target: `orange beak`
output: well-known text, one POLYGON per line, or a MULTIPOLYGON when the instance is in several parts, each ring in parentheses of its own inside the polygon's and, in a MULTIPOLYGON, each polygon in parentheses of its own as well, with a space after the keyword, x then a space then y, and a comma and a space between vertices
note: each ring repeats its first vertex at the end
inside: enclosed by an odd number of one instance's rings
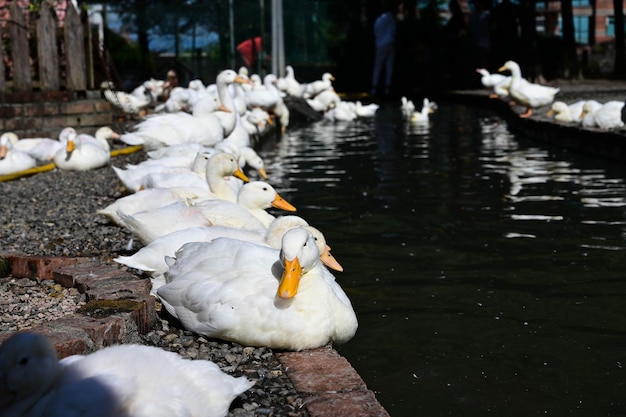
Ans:
POLYGON ((258 171, 258 172, 261 176, 263 179, 267 179, 268 177, 268 176, 264 168, 260 168, 258 171))
POLYGON ((232 113, 232 111, 228 108, 222 104, 220 104, 220 106, 218 108, 219 111, 227 112, 228 113, 232 113))
POLYGON ((7 146, 3 145, 1 146, 0 147, 0 160, 4 159, 6 157, 7 153, 7 146))
POLYGON ((75 149, 75 143, 73 139, 69 140, 68 139, 66 146, 66 151, 68 154, 72 153, 75 149))
POLYGON ((297 258, 285 261, 285 268, 278 289, 277 295, 282 298, 287 299, 292 298, 296 295, 302 274, 302 268, 297 258))
POLYGON ((251 79, 247 79, 238 75, 237 77, 236 75, 234 82, 241 84, 247 84, 254 85, 254 84, 251 79))
POLYGON ((249 178, 245 175, 241 169, 242 168, 237 168, 237 170, 232 175, 244 181, 245 182, 249 182, 249 178))
POLYGON ((273 207, 287 211, 294 212, 296 211, 296 208, 291 204, 285 200, 280 196, 277 193, 274 199, 271 203, 272 207, 273 207))
POLYGON ((327 244, 324 251, 320 256, 320 259, 324 265, 334 270, 341 272, 343 271, 343 268, 338 262, 332 255, 330 252, 331 249, 327 244))

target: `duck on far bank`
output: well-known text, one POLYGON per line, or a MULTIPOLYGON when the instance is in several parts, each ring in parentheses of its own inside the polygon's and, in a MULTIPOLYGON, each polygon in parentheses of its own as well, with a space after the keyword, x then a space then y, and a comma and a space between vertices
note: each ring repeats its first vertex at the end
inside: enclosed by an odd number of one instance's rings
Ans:
POLYGON ((531 116, 534 108, 550 105, 554 100, 556 95, 560 90, 556 88, 529 82, 522 79, 521 70, 518 64, 514 61, 509 60, 503 66, 499 68, 500 72, 507 70, 511 72, 511 81, 508 90, 511 98, 520 105, 526 107, 526 111, 519 117, 526 118, 531 116))
POLYGON ((553 116, 556 121, 568 123, 569 122, 574 122, 579 123, 581 118, 582 113, 585 100, 579 100, 572 104, 568 104, 563 101, 557 101, 553 102, 551 107, 546 115, 549 117, 553 116))

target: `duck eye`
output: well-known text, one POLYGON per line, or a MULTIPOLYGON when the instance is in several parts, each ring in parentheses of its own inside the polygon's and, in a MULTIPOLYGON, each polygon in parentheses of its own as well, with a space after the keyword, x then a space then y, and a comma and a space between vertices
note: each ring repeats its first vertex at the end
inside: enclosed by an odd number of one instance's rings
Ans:
POLYGON ((27 365, 29 361, 29 358, 28 357, 24 357, 20 359, 19 364, 19 365, 24 366, 22 365, 27 365))

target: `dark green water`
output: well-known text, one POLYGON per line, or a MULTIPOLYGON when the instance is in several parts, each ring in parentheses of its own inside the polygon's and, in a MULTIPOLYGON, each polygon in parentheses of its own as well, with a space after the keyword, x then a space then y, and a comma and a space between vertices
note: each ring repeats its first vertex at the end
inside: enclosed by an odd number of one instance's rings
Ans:
POLYGON ((509 132, 505 123, 489 111, 440 102, 428 129, 406 126, 397 106, 385 105, 373 119, 342 124, 319 123, 294 129, 285 138, 261 149, 272 183, 309 223, 321 229, 345 271, 335 275, 350 297, 361 323, 355 338, 337 349, 350 361, 392 417, 437 416, 626 416, 626 167, 605 160, 593 159, 551 148, 509 132))

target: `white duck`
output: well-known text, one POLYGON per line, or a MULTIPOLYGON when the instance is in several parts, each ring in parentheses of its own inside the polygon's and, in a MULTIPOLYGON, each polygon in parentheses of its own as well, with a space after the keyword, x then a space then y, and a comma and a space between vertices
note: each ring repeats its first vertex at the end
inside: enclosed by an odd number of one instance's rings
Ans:
POLYGON ((244 345, 263 346, 278 349, 303 350, 322 346, 329 342, 345 343, 354 336, 358 325, 355 313, 348 298, 333 276, 320 262, 319 253, 312 234, 304 228, 294 228, 284 234, 280 250, 249 242, 221 237, 209 243, 188 243, 176 252, 176 259, 167 274, 168 283, 156 291, 168 311, 180 320, 184 327, 202 335, 233 341, 244 345))
POLYGON ((250 139, 255 138, 261 135, 267 131, 269 125, 273 124, 271 117, 268 112, 262 109, 258 108, 254 108, 249 110, 241 119, 242 123, 248 132, 250 139))
POLYGON ((605 130, 620 128, 624 126, 624 124, 621 118, 621 113, 624 106, 624 101, 611 100, 605 103, 599 108, 592 112, 586 117, 588 124, 599 128, 605 130))
MULTIPOLYGON (((229 86, 229 89, 233 98, 234 104, 234 111, 236 111, 239 116, 242 116, 248 111, 245 94, 245 91, 241 83, 234 83, 229 86)), ((250 83, 249 79, 247 83, 250 83)))
POLYGON ((145 246, 141 248, 131 256, 120 256, 114 259, 115 262, 144 272, 152 278, 152 292, 155 294, 156 289, 165 284, 165 280, 164 275, 169 267, 166 261, 167 257, 174 257, 177 250, 186 243, 193 242, 209 242, 220 237, 227 237, 242 240, 257 242, 262 242, 262 233, 256 230, 249 230, 231 227, 221 226, 197 226, 174 231, 159 237, 155 239, 145 246))
POLYGON ((243 185, 240 189, 236 203, 219 199, 211 199, 199 201, 195 204, 193 208, 202 210, 209 221, 211 225, 215 225, 257 230, 264 230, 274 221, 275 217, 266 211, 271 207, 286 211, 293 212, 297 209, 281 197, 271 185, 262 181, 252 181, 243 185), (260 229, 257 225, 259 221, 262 226, 260 229))
POLYGON ((428 124, 430 117, 429 115, 433 113, 437 109, 436 103, 432 102, 427 98, 423 98, 423 104, 422 108, 419 112, 415 111, 409 116, 409 120, 413 123, 418 124, 428 124))
POLYGON ((277 105, 279 101, 282 101, 280 94, 275 84, 276 82, 276 76, 273 74, 267 74, 263 80, 262 88, 252 88, 250 91, 246 92, 246 101, 248 108, 252 108, 259 107, 266 110, 271 110, 277 105))
POLYGON ((149 244, 156 239, 173 232, 193 227, 207 227, 212 225, 206 218, 201 210, 193 208, 191 202, 177 200, 156 208, 137 212, 132 214, 128 214, 118 211, 117 213, 125 229, 131 232, 134 237, 144 246, 149 244))
POLYGON ((194 156, 191 153, 153 159, 148 159, 136 165, 127 164, 124 168, 112 167, 117 176, 127 189, 134 192, 147 188, 155 188, 164 187, 167 182, 169 187, 177 186, 194 187, 199 187, 205 189, 208 193, 208 185, 205 177, 206 167, 210 158, 215 152, 211 151, 210 154, 206 152, 197 152, 194 156), (179 180, 175 185, 166 181, 166 179, 177 177, 184 174, 186 183, 179 180))
POLYGON ((481 84, 485 87, 492 88, 506 80, 508 77, 502 74, 496 73, 491 74, 487 69, 483 68, 477 68, 475 71, 481 75, 481 84))
POLYGON ((407 97, 403 96, 401 98, 401 110, 404 116, 408 119, 414 113, 416 109, 414 104, 412 100, 407 99, 407 97))
POLYGON ((55 164, 59 169, 66 170, 72 170, 85 171, 101 167, 108 164, 110 160, 110 152, 106 150, 100 145, 94 143, 88 139, 83 139, 78 136, 73 128, 68 128, 69 130, 66 147, 58 151, 53 158, 55 164))
POLYGON ((324 112, 331 108, 335 107, 341 100, 341 99, 334 89, 331 88, 322 92, 311 98, 306 99, 307 104, 314 110, 320 112, 324 112))
POLYGON ((150 159, 158 159, 170 157, 195 157, 199 153, 210 151, 213 147, 204 146, 196 143, 191 143, 187 144, 180 144, 161 148, 146 152, 150 159))
POLYGON ((354 121, 357 117, 356 108, 354 103, 346 101, 340 101, 333 107, 328 110, 324 113, 324 118, 333 122, 340 121, 354 121))
POLYGON ((5 175, 33 168, 37 165, 37 160, 25 152, 14 149, 14 143, 19 141, 16 134, 12 132, 5 132, 0 137, 0 175, 5 175))
POLYGON ((604 105, 598 101, 594 100, 587 100, 583 105, 583 109, 580 118, 581 125, 584 127, 597 127, 593 113, 599 109, 604 105))
POLYGON ((82 143, 88 142, 100 146, 104 150, 110 153, 110 145, 108 141, 109 139, 113 140, 120 139, 120 135, 114 131, 110 126, 104 126, 97 129, 93 136, 85 133, 78 134, 77 137, 82 143))
POLYGON ((511 78, 512 77, 497 73, 489 73, 489 71, 483 68, 479 68, 475 71, 481 75, 481 83, 484 87, 493 89, 494 93, 490 94, 490 98, 504 97, 508 96, 508 87, 511 81, 511 78))
POLYGON ((336 79, 334 77, 331 73, 325 72, 322 76, 321 80, 317 80, 309 83, 305 85, 303 97, 306 98, 311 98, 315 96, 323 91, 333 88, 332 82, 336 79))
POLYGON ((278 216, 264 234, 256 230, 248 230, 239 228, 223 226, 195 227, 179 230, 160 237, 140 249, 131 256, 120 256, 113 261, 142 271, 153 277, 153 290, 165 283, 164 275, 169 267, 165 259, 174 257, 177 250, 186 243, 193 242, 209 242, 220 237, 225 237, 268 245, 273 248, 280 249, 282 237, 286 231, 296 227, 305 227, 313 234, 320 253, 320 260, 328 267, 337 271, 343 271, 343 268, 330 252, 331 248, 327 245, 324 235, 317 229, 311 226, 301 217, 293 215, 278 216))
POLYGON ((219 417, 226 416, 233 400, 255 384, 244 377, 235 378, 225 373, 214 363, 209 361, 185 359, 175 353, 154 347, 141 345, 120 345, 107 347, 85 356, 75 355, 59 360, 55 348, 45 336, 36 333, 22 332, 10 336, 0 348, 0 405, 3 417, 85 416, 98 417, 166 417, 178 416, 219 417), (174 385, 163 383, 167 381, 175 382, 174 385))
POLYGON ((162 207, 175 201, 184 201, 207 197, 203 188, 199 190, 193 187, 186 187, 184 188, 150 188, 144 189, 120 198, 102 209, 98 209, 97 213, 106 217, 114 223, 120 226, 126 226, 118 213, 124 213, 130 215, 143 211, 162 207))
POLYGON ((135 90, 134 94, 123 91, 118 91, 108 88, 108 83, 106 88, 103 92, 105 99, 110 103, 125 113, 130 114, 142 115, 152 103, 156 102, 156 97, 151 90, 142 86, 138 87, 141 90, 135 90))
POLYGON ((188 89, 183 87, 177 86, 171 90, 167 99, 164 103, 158 105, 154 108, 155 113, 160 113, 165 112, 170 113, 174 113, 182 111, 186 111, 189 112, 191 107, 191 95, 188 89))
POLYGON ((286 201, 267 183, 256 181, 242 186, 237 203, 218 199, 208 199, 197 201, 176 201, 151 210, 146 210, 130 215, 121 212, 117 212, 127 228, 145 245, 164 235, 191 227, 223 226, 264 232, 275 217, 266 211, 270 206, 287 211, 296 211, 294 207, 286 201))
MULTIPOLYGON (((503 81, 497 84, 493 88, 493 93, 489 97, 493 99, 498 98, 505 99, 510 96, 510 86, 512 81, 512 77, 506 77, 503 81)), ((521 83, 524 84, 529 82, 522 78, 521 83)), ((514 102, 511 103, 514 104, 514 102)))
POLYGON ((241 168, 249 167, 257 171, 261 177, 265 180, 269 177, 265 169, 265 163, 261 156, 251 147, 247 146, 240 148, 240 156, 239 163, 241 168))
POLYGON ((187 193, 194 193, 204 200, 209 199, 236 201, 238 193, 228 184, 234 180, 249 181, 239 167, 236 159, 230 154, 220 153, 211 157, 206 169, 206 177, 210 190, 206 192, 195 187, 179 187, 169 188, 180 198, 166 204, 142 210, 134 210, 135 205, 130 205, 132 212, 123 212, 123 206, 115 209, 116 222, 122 224, 136 236, 144 245, 148 244, 153 240, 163 235, 189 227, 206 226, 212 225, 199 207, 193 207, 194 197, 187 193))
MULTIPOLYGON (((195 111, 193 116, 184 112, 160 114, 150 116, 136 126, 135 131, 123 134, 121 140, 130 145, 143 145, 146 150, 152 150, 164 146, 170 146, 182 143, 197 143, 209 146, 219 143, 225 136, 225 128, 217 115, 208 109, 202 109, 202 111, 195 111)), ((228 83, 237 82, 246 82, 231 70, 224 70, 218 76, 216 82, 221 103, 227 106, 232 100, 227 90, 228 83)), ((223 107, 227 111, 231 111, 227 107, 223 107)))
POLYGON ((50 162, 57 151, 65 147, 70 130, 64 128, 60 133, 58 139, 48 138, 44 137, 38 138, 19 138, 14 132, 8 132, 4 134, 10 135, 10 138, 13 144, 13 148, 27 153, 38 161, 43 162, 50 162))
MULTIPOLYGON (((115 173, 126 189, 132 192, 136 192, 142 189, 149 188, 157 188, 157 186, 163 186, 165 181, 161 181, 158 185, 148 184, 148 178, 153 174, 167 178, 172 177, 177 174, 191 174, 189 167, 177 166, 171 166, 152 164, 153 165, 138 166, 134 168, 121 168, 112 166, 115 173)), ((195 174, 196 180, 196 184, 208 189, 206 183, 200 175, 195 174)))
POLYGON ((380 106, 376 103, 372 103, 365 105, 362 104, 362 102, 357 100, 355 103, 355 108, 357 116, 363 118, 374 117, 376 113, 380 106))
POLYGON ((291 65, 287 65, 285 68, 286 73, 284 77, 279 78, 277 81, 277 85, 281 91, 285 92, 287 95, 300 98, 304 95, 304 86, 298 82, 295 76, 294 70, 291 65))
POLYGON ((550 109, 546 115, 549 117, 553 115, 555 120, 561 122, 565 123, 574 122, 579 123, 581 117, 585 100, 580 100, 576 102, 568 105, 568 104, 562 101, 554 101, 550 109))
POLYGON ((519 116, 525 118, 530 117, 534 108, 550 105, 555 100, 555 95, 559 92, 558 88, 523 81, 520 67, 516 62, 509 60, 503 66, 499 68, 500 72, 508 70, 511 72, 511 82, 508 89, 510 97, 519 104, 526 107, 526 112, 519 116))

